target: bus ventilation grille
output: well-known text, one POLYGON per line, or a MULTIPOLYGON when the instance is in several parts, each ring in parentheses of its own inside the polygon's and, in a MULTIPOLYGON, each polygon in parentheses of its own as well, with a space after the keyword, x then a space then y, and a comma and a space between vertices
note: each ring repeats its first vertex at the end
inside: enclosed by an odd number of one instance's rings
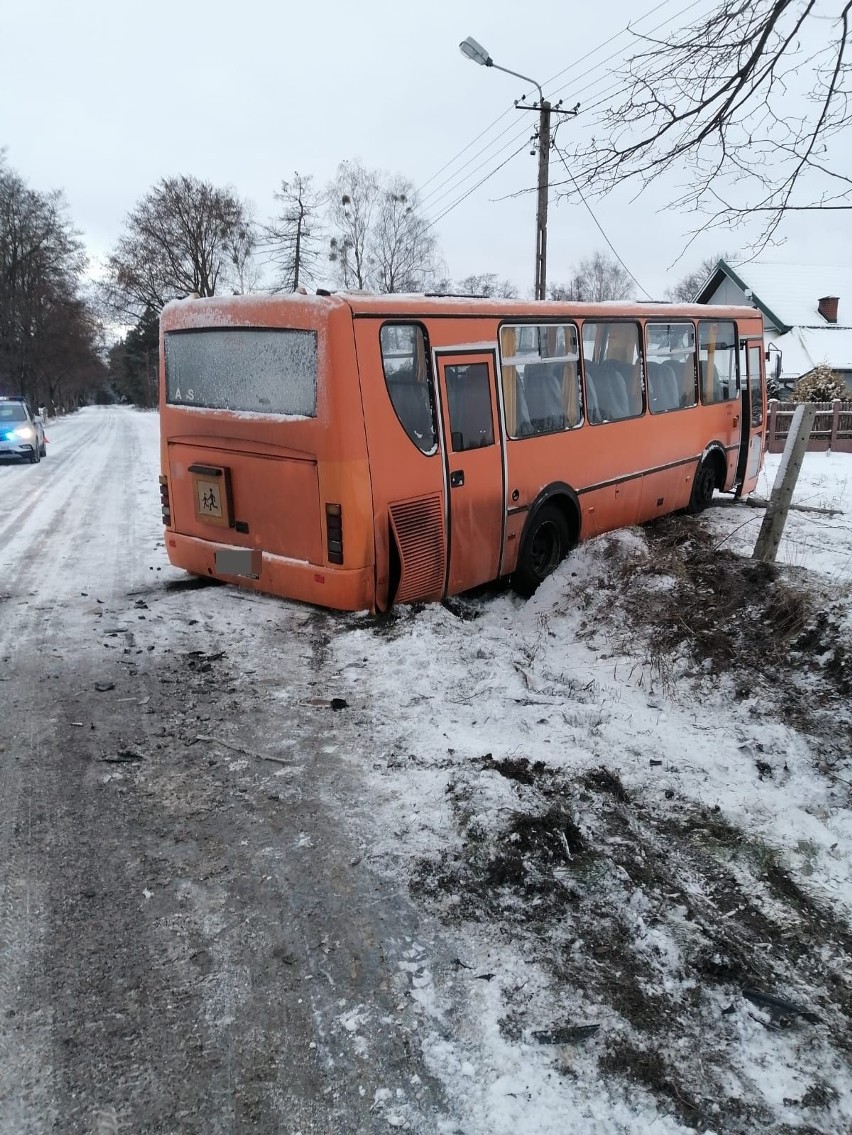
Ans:
POLYGON ((445 551, 443 509, 441 496, 439 495, 390 504, 390 517, 401 560, 401 577, 395 598, 399 603, 421 599, 440 598, 443 593, 445 569, 445 551))

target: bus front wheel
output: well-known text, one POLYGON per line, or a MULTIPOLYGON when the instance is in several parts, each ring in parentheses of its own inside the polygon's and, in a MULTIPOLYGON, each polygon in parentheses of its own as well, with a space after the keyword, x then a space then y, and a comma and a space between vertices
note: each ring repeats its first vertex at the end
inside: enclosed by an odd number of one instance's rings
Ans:
POLYGON ((713 463, 705 459, 699 466, 695 476, 691 495, 687 510, 691 515, 696 515, 702 512, 711 504, 716 484, 716 475, 713 463))
POLYGON ((563 512, 554 505, 545 505, 535 515, 530 522, 524 535, 519 555, 517 568, 512 578, 512 585, 518 593, 527 597, 532 595, 544 579, 552 573, 571 548, 569 527, 563 512))

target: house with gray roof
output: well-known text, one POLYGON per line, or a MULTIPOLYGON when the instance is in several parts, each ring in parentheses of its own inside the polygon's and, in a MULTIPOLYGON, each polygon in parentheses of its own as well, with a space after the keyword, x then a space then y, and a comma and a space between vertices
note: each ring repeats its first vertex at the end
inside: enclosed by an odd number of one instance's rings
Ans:
POLYGON ((852 266, 810 266, 753 262, 734 266, 721 259, 696 297, 698 303, 752 305, 763 312, 766 338, 770 354, 766 376, 776 377, 783 388, 789 389, 821 363, 827 363, 852 393, 852 266), (780 370, 772 359, 780 354, 780 370))

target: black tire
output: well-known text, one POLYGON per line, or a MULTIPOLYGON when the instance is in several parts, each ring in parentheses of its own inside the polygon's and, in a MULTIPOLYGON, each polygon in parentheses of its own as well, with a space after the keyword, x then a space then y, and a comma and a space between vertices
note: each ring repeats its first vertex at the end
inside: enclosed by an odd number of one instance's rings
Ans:
POLYGON ((692 515, 696 515, 702 512, 711 504, 716 484, 716 475, 714 464, 710 461, 705 459, 699 466, 696 474, 689 503, 687 507, 687 512, 692 515))
POLYGON ((47 456, 46 444, 43 443, 39 448, 39 454, 41 459, 43 459, 47 456))
POLYGON ((571 549, 572 543, 568 524, 562 511, 554 505, 544 505, 530 520, 524 532, 516 570, 512 577, 513 588, 521 595, 530 597, 538 587, 554 570, 571 549))

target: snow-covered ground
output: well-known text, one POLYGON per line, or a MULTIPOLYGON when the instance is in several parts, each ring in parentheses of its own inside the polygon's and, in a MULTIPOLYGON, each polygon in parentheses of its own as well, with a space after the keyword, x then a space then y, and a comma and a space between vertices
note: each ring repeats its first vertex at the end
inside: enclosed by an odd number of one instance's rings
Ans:
MULTIPOLYGON (((396 972, 380 991, 336 989, 314 1005, 317 1045, 330 1066, 362 1068, 371 1119, 351 1131, 400 1129, 445 1135, 815 1132, 832 1135, 852 1130, 852 846, 850 713, 852 632, 852 456, 808 454, 796 496, 776 570, 748 560, 764 512, 723 500, 699 519, 685 517, 602 537, 580 547, 528 602, 497 586, 444 604, 399 608, 387 618, 331 614, 230 588, 168 590, 182 575, 167 565, 159 527, 157 417, 111 408, 48 424, 48 462, 31 468, 0 467, 0 597, 25 602, 22 578, 36 537, 44 574, 30 623, 9 638, 6 660, 46 648, 42 611, 54 590, 67 637, 50 648, 70 658, 73 634, 91 636, 95 599, 137 607, 151 658, 195 654, 228 659, 230 732, 201 722, 204 672, 187 673, 189 741, 209 741, 240 788, 203 788, 213 773, 186 763, 197 747, 157 756, 176 785, 194 783, 216 798, 274 810, 277 800, 304 806, 306 831, 314 792, 360 852, 349 866, 373 881, 354 892, 390 911, 397 896, 418 911, 416 924, 383 924, 382 954, 396 972), (380 1063, 395 1039, 418 1052, 444 1099, 428 1106, 419 1074, 404 1078, 380 1063), (120 476, 111 475, 104 439, 132 416, 133 450, 120 476), (105 565, 125 585, 112 596, 97 590, 105 565), (111 547, 108 528, 122 516, 122 548, 111 547), (348 773, 324 781, 324 761, 348 773), (347 708, 328 713, 330 696, 346 699, 347 708)), ((318 842, 317 833, 256 864, 257 878, 269 888, 318 842)), ((331 1130, 320 1100, 301 1134, 331 1130)), ((175 675, 154 670, 151 691, 171 688, 175 675)), ((770 456, 760 491, 768 496, 778 459, 770 456)), ((328 958, 308 988, 320 991, 328 958)), ((246 1012, 234 991, 233 1015, 246 1012)))
MULTIPOLYGON (((415 995, 432 1025, 427 1048, 433 1067, 460 1104, 465 1132, 852 1130, 852 1079, 848 1070, 852 828, 849 712, 837 688, 805 669, 778 692, 758 642, 741 641, 729 670, 683 646, 668 654, 654 643, 660 628, 640 619, 628 627, 621 588, 630 587, 677 622, 684 581, 659 573, 658 547, 643 529, 598 538, 577 550, 528 603, 500 590, 442 606, 400 612, 385 625, 365 618, 337 638, 335 655, 364 740, 351 757, 372 769, 362 819, 371 862, 391 882, 405 880, 462 940, 457 969, 435 974, 422 947, 415 995), (819 699, 832 721, 819 739, 798 730, 778 702, 819 699), (791 1001, 821 1021, 765 1008, 770 1001, 742 996, 743 987, 791 1001)), ((793 511, 782 546, 777 586, 802 593, 812 586, 832 613, 832 643, 849 651, 852 548, 852 456, 807 456, 794 501, 831 513, 793 511)), ((724 504, 699 519, 676 520, 682 538, 700 530, 720 573, 734 573, 721 548, 750 554, 764 511, 724 504)), ((778 459, 770 456, 764 476, 767 496, 778 459)), ((775 585, 758 570, 757 588, 770 592, 775 585)), ((796 654, 779 630, 780 649, 796 654)))

